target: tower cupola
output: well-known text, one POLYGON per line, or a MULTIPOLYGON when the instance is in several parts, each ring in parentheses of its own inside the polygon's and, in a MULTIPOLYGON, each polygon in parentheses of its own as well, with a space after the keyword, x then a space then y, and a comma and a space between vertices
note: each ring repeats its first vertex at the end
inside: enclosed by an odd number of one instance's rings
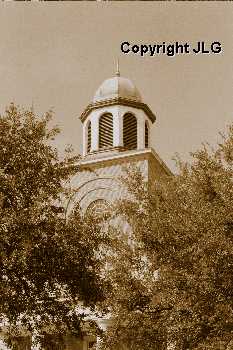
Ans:
POLYGON ((98 88, 91 103, 85 109, 80 118, 83 124, 83 156, 102 156, 103 152, 121 152, 136 149, 138 150, 150 147, 150 129, 156 118, 147 104, 143 103, 140 93, 131 80, 120 76, 119 70, 117 70, 116 76, 105 80, 98 88))

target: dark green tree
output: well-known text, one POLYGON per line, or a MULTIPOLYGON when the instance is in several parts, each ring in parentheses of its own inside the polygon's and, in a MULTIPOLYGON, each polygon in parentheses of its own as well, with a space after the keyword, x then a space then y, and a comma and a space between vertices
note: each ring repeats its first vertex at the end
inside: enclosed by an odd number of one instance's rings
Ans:
POLYGON ((122 201, 119 205, 118 209, 131 225, 133 246, 118 252, 118 258, 114 260, 110 278, 116 283, 110 306, 113 311, 114 322, 106 335, 103 348, 116 349, 123 343, 127 349, 139 349, 150 350, 155 349, 194 350, 228 350, 233 349, 233 207, 233 125, 231 125, 226 136, 222 135, 222 141, 214 150, 207 145, 200 150, 192 154, 193 161, 189 164, 178 161, 179 172, 169 180, 149 186, 143 182, 140 174, 135 173, 127 180, 129 190, 135 200, 122 201), (146 265, 143 271, 140 266, 143 260, 146 265))
POLYGON ((0 249, 1 253, 0 262, 0 292, 1 296, 0 309, 2 324, 8 324, 11 330, 20 328, 37 334, 40 338, 52 324, 55 332, 59 333, 70 331, 78 335, 84 314, 77 310, 77 305, 92 307, 99 301, 103 299, 103 291, 104 283, 100 276, 100 263, 96 253, 101 240, 98 227, 93 220, 81 216, 78 208, 71 213, 68 218, 65 210, 67 197, 71 194, 68 186, 69 180, 78 170, 77 164, 78 158, 67 151, 62 160, 52 143, 59 131, 58 128, 49 128, 49 123, 52 117, 52 111, 41 117, 36 116, 33 111, 21 109, 12 104, 0 118, 0 249))

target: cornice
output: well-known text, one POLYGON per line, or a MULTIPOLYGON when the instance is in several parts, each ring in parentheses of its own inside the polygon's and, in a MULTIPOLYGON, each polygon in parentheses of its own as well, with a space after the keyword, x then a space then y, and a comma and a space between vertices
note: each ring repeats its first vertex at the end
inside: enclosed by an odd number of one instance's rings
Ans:
POLYGON ((156 118, 155 114, 153 113, 147 104, 140 102, 120 97, 116 97, 116 98, 109 99, 101 101, 97 101, 89 104, 79 118, 80 118, 81 122, 83 123, 86 119, 90 112, 91 112, 96 109, 102 108, 107 106, 120 105, 133 107, 138 109, 142 109, 144 111, 151 121, 153 123, 155 122, 156 118))
POLYGON ((104 166, 109 162, 116 161, 122 161, 123 159, 128 160, 139 157, 145 157, 146 155, 150 156, 156 160, 164 170, 168 176, 172 176, 173 174, 166 164, 164 162, 154 150, 153 148, 146 148, 148 149, 134 150, 127 151, 112 155, 106 155, 102 157, 93 159, 83 158, 80 162, 79 164, 80 168, 87 168, 93 166, 99 165, 104 166))

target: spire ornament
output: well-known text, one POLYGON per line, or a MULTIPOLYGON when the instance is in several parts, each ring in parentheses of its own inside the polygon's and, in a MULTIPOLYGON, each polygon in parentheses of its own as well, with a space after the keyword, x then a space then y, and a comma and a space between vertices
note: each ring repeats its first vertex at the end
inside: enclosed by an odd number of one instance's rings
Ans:
POLYGON ((120 77, 119 63, 119 59, 117 57, 116 68, 117 68, 116 71, 116 76, 119 77, 120 77))
POLYGON ((30 108, 32 113, 34 113, 34 100, 32 98, 31 108, 30 108))

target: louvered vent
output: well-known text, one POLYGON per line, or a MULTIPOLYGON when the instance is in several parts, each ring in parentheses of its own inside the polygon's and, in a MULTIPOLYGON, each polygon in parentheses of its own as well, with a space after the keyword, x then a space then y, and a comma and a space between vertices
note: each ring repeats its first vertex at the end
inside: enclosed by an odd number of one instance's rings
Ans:
POLYGON ((111 114, 103 114, 105 115, 101 116, 99 124, 99 147, 100 149, 110 147, 114 146, 113 145, 113 118, 111 114))
POLYGON ((145 148, 148 148, 149 146, 149 131, 147 122, 145 122, 145 148))
POLYGON ((88 131, 87 146, 87 153, 89 153, 91 149, 91 121, 89 121, 88 127, 88 131))
POLYGON ((129 113, 125 115, 123 121, 123 143, 125 148, 130 149, 136 149, 137 147, 137 120, 135 116, 129 113))

